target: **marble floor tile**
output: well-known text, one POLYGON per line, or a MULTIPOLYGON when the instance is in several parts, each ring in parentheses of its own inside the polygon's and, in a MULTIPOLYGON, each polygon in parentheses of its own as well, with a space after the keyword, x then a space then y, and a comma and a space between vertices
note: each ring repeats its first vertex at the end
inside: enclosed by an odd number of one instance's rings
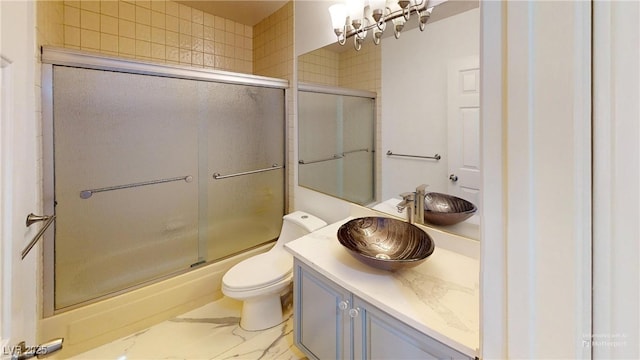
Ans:
POLYGON ((289 319, 280 325, 263 331, 246 331, 239 327, 241 302, 225 297, 221 299, 132 335, 128 336, 73 357, 74 360, 118 360, 183 359, 187 360, 196 359, 259 359, 290 360, 306 359, 305 355, 293 345, 293 321, 290 310, 286 311, 289 319))

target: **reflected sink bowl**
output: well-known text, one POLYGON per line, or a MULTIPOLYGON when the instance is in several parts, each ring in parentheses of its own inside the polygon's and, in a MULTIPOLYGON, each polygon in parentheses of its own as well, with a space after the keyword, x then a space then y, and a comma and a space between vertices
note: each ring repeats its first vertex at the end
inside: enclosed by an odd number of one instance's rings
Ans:
POLYGON ((435 245, 431 237, 425 232, 416 226, 400 220, 383 217, 364 217, 351 220, 340 227, 337 234, 338 240, 349 252, 353 257, 367 265, 384 270, 395 270, 418 265, 434 252, 435 245))
POLYGON ((424 218, 425 222, 435 225, 447 226, 456 224, 466 220, 470 217, 477 211, 477 207, 470 202, 460 198, 451 195, 434 192, 430 192, 425 195, 424 218))

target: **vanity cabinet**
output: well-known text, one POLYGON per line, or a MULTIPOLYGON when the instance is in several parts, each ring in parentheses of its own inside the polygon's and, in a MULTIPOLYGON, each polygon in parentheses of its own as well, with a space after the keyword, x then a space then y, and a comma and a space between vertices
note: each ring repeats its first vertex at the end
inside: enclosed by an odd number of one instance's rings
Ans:
POLYGON ((296 259, 294 265, 294 316, 295 322, 294 333, 295 343, 310 359, 395 359, 470 359, 469 357, 408 326, 331 281, 321 274, 296 259))

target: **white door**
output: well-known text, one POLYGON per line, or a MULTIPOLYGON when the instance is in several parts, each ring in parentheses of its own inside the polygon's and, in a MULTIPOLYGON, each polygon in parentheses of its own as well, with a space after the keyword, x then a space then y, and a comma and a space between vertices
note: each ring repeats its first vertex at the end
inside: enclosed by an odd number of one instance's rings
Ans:
POLYGON ((39 261, 39 247, 35 248, 24 261, 19 254, 36 233, 41 223, 27 228, 25 222, 28 213, 39 212, 37 199, 38 187, 38 159, 35 67, 36 58, 35 37, 35 1, 0 1, 0 79, 1 83, 0 94, 0 268, 1 277, 0 296, 0 337, 2 341, 1 357, 5 357, 19 341, 25 341, 27 346, 35 345, 37 314, 37 261, 39 261))
POLYGON ((479 121, 480 109, 480 98, 479 59, 477 55, 454 60, 449 64, 448 71, 448 160, 448 174, 449 180, 448 193, 467 200, 479 207, 481 174, 480 163, 480 125, 479 121))

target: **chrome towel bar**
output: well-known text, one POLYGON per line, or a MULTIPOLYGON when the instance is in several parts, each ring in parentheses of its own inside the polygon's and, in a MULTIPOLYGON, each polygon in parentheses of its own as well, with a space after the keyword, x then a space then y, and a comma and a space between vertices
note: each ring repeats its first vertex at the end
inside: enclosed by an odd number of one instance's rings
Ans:
POLYGON ((269 171, 281 169, 285 168, 284 167, 283 165, 273 164, 272 167, 268 168, 261 169, 249 171, 226 175, 222 175, 219 173, 214 173, 213 176, 214 179, 217 180, 234 177, 252 174, 269 171))
POLYGON ((340 159, 349 154, 355 153, 358 152, 369 152, 369 148, 360 148, 362 149, 358 149, 346 151, 341 154, 336 154, 332 155, 332 157, 315 160, 310 161, 300 160, 297 162, 300 164, 311 164, 315 163, 328 161, 340 159))
POLYGON ((110 191, 130 188, 163 183, 178 181, 184 181, 188 183, 193 182, 193 176, 189 175, 185 176, 165 179, 148 181, 144 182, 121 185, 114 186, 88 190, 84 190, 80 192, 80 197, 83 199, 89 199, 94 193, 110 191))
POLYGON ((334 154, 332 157, 309 161, 299 160, 298 163, 301 164, 311 164, 316 163, 329 161, 336 160, 343 158, 343 156, 342 155, 334 154))
POLYGON ((49 226, 52 224, 56 217, 55 215, 45 216, 40 216, 32 213, 27 216, 26 221, 26 226, 28 227, 33 224, 37 222, 45 221, 45 224, 43 226, 29 243, 22 251, 21 255, 21 259, 25 258, 33 247, 38 241, 42 236, 49 226))
POLYGON ((440 160, 441 158, 442 157, 438 154, 433 155, 435 156, 424 156, 414 155, 400 154, 394 153, 390 150, 388 150, 386 154, 386 155, 390 156, 407 157, 417 158, 430 159, 440 160))

